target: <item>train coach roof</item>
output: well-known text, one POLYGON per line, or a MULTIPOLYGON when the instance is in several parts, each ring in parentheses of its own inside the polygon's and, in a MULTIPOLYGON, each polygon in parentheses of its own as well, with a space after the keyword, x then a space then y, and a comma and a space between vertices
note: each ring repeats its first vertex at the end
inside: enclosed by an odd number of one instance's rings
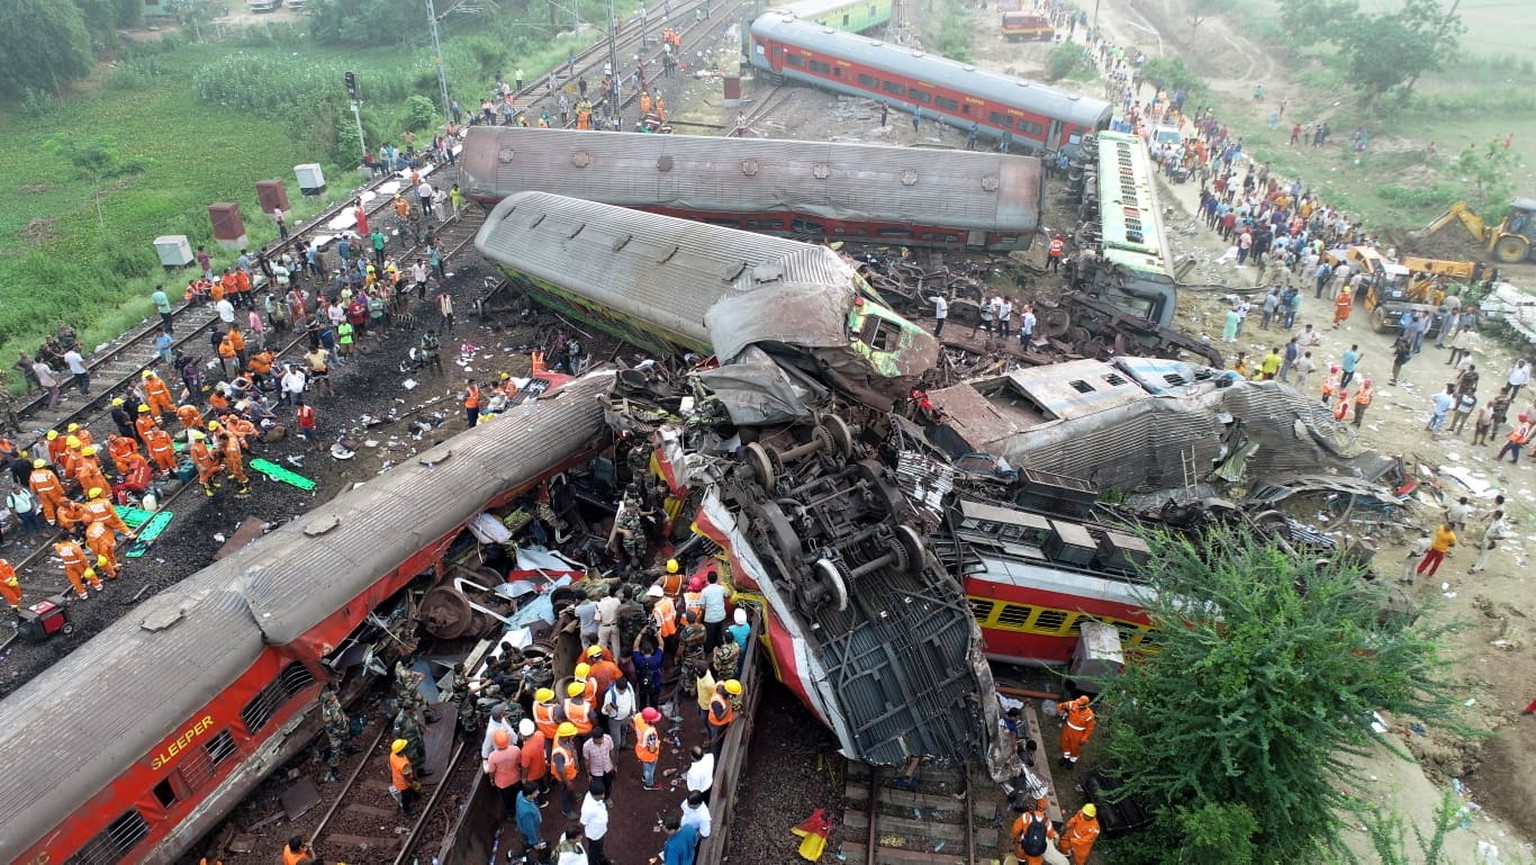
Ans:
MULTIPOLYGON (((12 861, 100 791, 107 782, 136 761, 149 759, 155 747, 249 667, 263 651, 262 635, 242 595, 228 589, 221 578, 203 572, 150 599, 0 702, 0 814, 4 814, 4 831, 0 831, 0 861, 12 861)), ((131 592, 131 584, 111 583, 108 591, 131 592)))
POLYGON ((848 60, 857 67, 866 66, 914 77, 936 87, 961 91, 986 100, 1003 102, 1091 128, 1106 124, 1111 111, 1110 104, 1100 99, 1070 93, 1041 83, 996 73, 910 47, 897 45, 866 36, 841 32, 776 10, 758 16, 751 25, 751 32, 756 37, 789 44, 848 60))
MULTIPOLYGON (((474 515, 480 507, 516 484, 552 472, 606 429, 598 397, 612 386, 612 373, 591 374, 529 404, 528 412, 518 408, 467 435, 456 436, 354 491, 321 505, 222 562, 245 593, 270 643, 282 646, 303 639, 311 628, 367 591, 382 577, 474 515)), ((382 596, 369 598, 369 609, 386 598, 382 596)))
POLYGON ((876 145, 628 133, 596 135, 580 131, 483 127, 472 127, 462 157, 467 194, 498 197, 531 189, 627 207, 663 207, 693 211, 736 213, 793 212, 840 220, 862 220, 1030 234, 1039 227, 1042 180, 1041 164, 1034 158, 979 152, 930 150, 876 145))
MULTIPOLYGON (((627 316, 651 322, 690 341, 695 349, 708 352, 713 344, 704 318, 713 305, 734 293, 745 293, 769 286, 775 288, 817 286, 826 303, 851 308, 858 280, 854 269, 828 248, 544 193, 526 192, 510 196, 494 209, 476 239, 476 247, 492 261, 577 294, 627 316)), ((845 344, 841 321, 795 322, 803 345, 845 344), (836 329, 836 334, 816 331, 817 326, 836 329)))

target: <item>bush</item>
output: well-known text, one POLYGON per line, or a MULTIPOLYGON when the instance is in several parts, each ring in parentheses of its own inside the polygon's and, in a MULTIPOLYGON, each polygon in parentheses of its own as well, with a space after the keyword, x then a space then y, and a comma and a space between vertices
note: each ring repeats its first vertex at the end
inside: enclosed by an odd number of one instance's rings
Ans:
POLYGON ((437 109, 432 100, 420 95, 411 95, 407 100, 405 110, 405 128, 414 131, 420 131, 434 128, 438 125, 439 119, 437 109))
POLYGON ((1169 91, 1183 89, 1188 97, 1202 97, 1208 93, 1208 86, 1205 81, 1188 68, 1181 57, 1160 57, 1149 59, 1145 64, 1142 71, 1142 77, 1151 84, 1161 81, 1162 86, 1169 91))
POLYGON ((1048 56, 1046 63, 1046 69, 1048 80, 1055 81, 1063 79, 1072 74, 1083 62, 1082 48, 1074 42, 1066 41, 1052 50, 1048 56))

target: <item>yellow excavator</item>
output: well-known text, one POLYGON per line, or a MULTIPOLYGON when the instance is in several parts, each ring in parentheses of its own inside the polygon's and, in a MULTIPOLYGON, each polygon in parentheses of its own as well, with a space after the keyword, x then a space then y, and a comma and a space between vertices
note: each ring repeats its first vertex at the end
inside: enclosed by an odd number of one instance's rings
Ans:
POLYGON ((1459 221, 1475 239, 1486 247, 1494 259, 1502 263, 1516 263, 1526 261, 1536 249, 1536 199, 1515 198, 1504 221, 1497 225, 1488 224, 1470 208, 1465 201, 1458 201, 1449 207, 1426 226, 1423 233, 1428 234, 1435 232, 1455 221, 1459 221))

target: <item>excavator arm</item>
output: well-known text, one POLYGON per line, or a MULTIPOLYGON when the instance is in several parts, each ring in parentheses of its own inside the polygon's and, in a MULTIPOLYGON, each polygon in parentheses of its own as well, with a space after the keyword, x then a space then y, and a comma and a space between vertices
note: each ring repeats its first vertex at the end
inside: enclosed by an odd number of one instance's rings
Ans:
POLYGON ((1431 234, 1443 228, 1454 221, 1459 221, 1478 242, 1486 242, 1489 232, 1489 228, 1482 219, 1463 201, 1457 201, 1426 225, 1424 234, 1431 234))

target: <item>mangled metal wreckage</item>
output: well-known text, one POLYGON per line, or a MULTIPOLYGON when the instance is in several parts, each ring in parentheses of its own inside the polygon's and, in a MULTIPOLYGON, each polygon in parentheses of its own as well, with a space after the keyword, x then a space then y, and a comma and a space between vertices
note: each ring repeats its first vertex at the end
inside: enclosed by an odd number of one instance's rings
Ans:
POLYGON ((532 298, 655 353, 713 354, 719 366, 692 373, 689 393, 647 393, 643 377, 620 376, 608 416, 615 429, 651 436, 677 521, 691 520, 694 533, 718 546, 737 590, 762 602, 775 672, 837 736, 846 755, 888 765, 916 755, 951 761, 978 760, 1001 778, 1011 757, 1001 745, 993 682, 959 573, 949 573, 931 545, 953 500, 944 483, 917 478, 902 440, 916 428, 939 463, 976 460, 1088 479, 1096 489, 1155 490, 1186 488, 1195 475, 1227 477, 1328 467, 1348 468, 1360 449, 1317 404, 1278 384, 1241 382, 1221 371, 1178 361, 1140 358, 1072 362, 1032 368, 934 390, 929 417, 917 412, 908 396, 937 365, 935 338, 885 307, 848 262, 829 249, 540 193, 523 193, 499 204, 477 238, 477 246, 532 298))

